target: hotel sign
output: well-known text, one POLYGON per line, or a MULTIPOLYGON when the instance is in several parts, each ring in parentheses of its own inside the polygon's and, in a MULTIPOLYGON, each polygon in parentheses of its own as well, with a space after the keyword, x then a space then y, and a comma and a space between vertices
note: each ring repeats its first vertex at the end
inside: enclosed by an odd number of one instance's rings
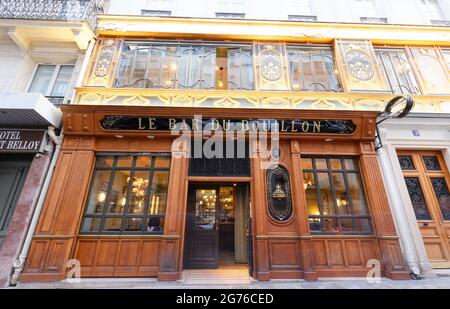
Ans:
POLYGON ((289 119, 285 120, 271 119, 255 119, 251 118, 247 119, 203 118, 194 117, 188 118, 152 117, 130 116, 105 116, 100 122, 101 127, 105 130, 148 131, 200 131, 204 130, 217 131, 225 131, 236 130, 248 132, 251 131, 261 131, 272 132, 277 131, 281 133, 303 133, 326 134, 351 134, 355 132, 357 126, 350 120, 315 120, 289 119))
POLYGON ((46 144, 46 130, 24 130, 4 129, 0 129, 0 152, 10 152, 31 153, 42 152, 43 148, 46 144))

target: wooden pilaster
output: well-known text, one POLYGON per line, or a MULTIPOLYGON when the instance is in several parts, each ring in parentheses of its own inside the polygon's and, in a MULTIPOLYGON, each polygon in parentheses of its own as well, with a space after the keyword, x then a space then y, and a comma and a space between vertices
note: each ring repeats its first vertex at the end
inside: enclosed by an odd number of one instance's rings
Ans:
POLYGON ((381 261, 386 276, 392 279, 410 279, 409 273, 406 269, 397 234, 389 205, 377 156, 372 142, 365 142, 360 144, 361 150, 361 165, 362 173, 366 182, 366 190, 372 217, 381 252, 381 261))

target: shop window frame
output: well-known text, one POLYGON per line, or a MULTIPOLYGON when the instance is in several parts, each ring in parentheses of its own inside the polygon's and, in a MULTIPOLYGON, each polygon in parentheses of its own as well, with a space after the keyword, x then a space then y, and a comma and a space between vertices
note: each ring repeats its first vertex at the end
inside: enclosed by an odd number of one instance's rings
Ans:
MULTIPOLYGON (((130 209, 128 200, 122 214, 107 214, 104 207, 109 204, 111 191, 114 181, 114 173, 118 170, 125 170, 130 171, 130 175, 134 175, 134 171, 147 171, 152 179, 155 171, 168 171, 166 198, 168 198, 170 178, 171 160, 168 167, 154 167, 156 157, 166 157, 171 159, 171 153, 169 152, 132 153, 122 152, 100 152, 96 154, 95 164, 92 171, 89 188, 84 207, 83 215, 80 226, 79 235, 86 235, 162 235, 164 232, 164 227, 159 231, 149 231, 145 230, 146 223, 150 218, 165 219, 167 208, 167 199, 165 204, 164 214, 148 214, 148 206, 144 206, 146 211, 142 214, 136 215, 130 215, 125 212, 130 209), (107 192, 101 214, 96 214, 88 213, 89 207, 89 200, 94 184, 94 178, 97 170, 104 171, 112 171, 109 179, 107 192), (125 231, 125 218, 139 218, 143 220, 140 231, 125 231), (104 231, 105 221, 109 218, 122 218, 120 231, 104 231), (95 231, 83 231, 83 225, 86 219, 93 219, 95 218, 102 219, 99 228, 95 231), (151 158, 152 162, 150 167, 136 167, 136 159, 140 156, 147 156, 151 158), (132 156, 132 165, 129 167, 121 167, 117 166, 118 157, 127 157, 132 156), (113 162, 112 166, 96 166, 99 157, 113 157, 113 162)), ((149 204, 150 191, 151 185, 150 180, 145 195, 145 199, 149 204)), ((126 197, 130 196, 131 186, 127 185, 126 197)))
MULTIPOLYGON (((357 156, 341 156, 319 155, 302 155, 300 159, 311 159, 312 164, 312 168, 304 168, 301 165, 302 175, 306 172, 312 173, 314 178, 314 182, 316 185, 316 195, 317 203, 320 215, 312 215, 307 212, 308 220, 308 228, 312 236, 313 235, 374 235, 375 231, 372 216, 370 210, 370 206, 367 199, 366 186, 361 170, 360 161, 357 156), (337 214, 335 202, 336 200, 336 189, 331 177, 333 173, 342 173, 346 189, 350 197, 349 199, 350 203, 349 208, 353 211, 353 199, 351 194, 348 189, 349 187, 349 181, 347 175, 349 173, 356 174, 361 191, 363 207, 366 215, 356 215, 352 214, 348 215, 343 215, 337 214), (336 220, 336 226, 339 226, 339 220, 346 219, 352 219, 352 226, 355 227, 355 219, 364 219, 368 221, 370 229, 366 231, 338 231, 334 232, 322 230, 323 225, 322 223, 324 219, 332 219, 336 220), (333 208, 335 208, 335 214, 331 215, 324 215, 322 201, 320 194, 320 189, 317 188, 318 180, 318 173, 327 173, 330 181, 330 185, 333 195, 333 208), (321 230, 311 230, 309 223, 309 219, 320 219, 321 230), (316 165, 316 159, 326 159, 327 169, 318 169, 316 165), (332 169, 330 161, 333 159, 340 159, 341 169, 332 169), (351 159, 354 163, 354 169, 346 169, 344 161, 346 159, 351 159)), ((305 181, 303 177, 301 181, 305 181)))

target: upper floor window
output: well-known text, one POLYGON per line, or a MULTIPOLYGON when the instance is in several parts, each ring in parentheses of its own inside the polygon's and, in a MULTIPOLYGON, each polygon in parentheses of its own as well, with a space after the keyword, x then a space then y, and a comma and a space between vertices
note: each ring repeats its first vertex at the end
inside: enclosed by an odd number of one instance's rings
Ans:
POLYGON ((292 91, 340 91, 341 89, 335 70, 332 49, 329 47, 315 47, 293 46, 288 46, 288 57, 292 91))
POLYGON ((317 20, 317 16, 305 15, 288 15, 288 19, 291 21, 315 21, 317 20))
POLYGON ((289 0, 288 2, 288 6, 287 11, 290 13, 297 15, 311 16, 313 15, 312 10, 311 4, 311 0, 289 0))
POLYGON ((110 154, 104 153, 97 156, 94 174, 92 180, 81 230, 82 233, 108 233, 112 234, 133 233, 163 233, 168 188, 170 164, 170 153, 132 154, 110 154))
POLYGON ((360 21, 364 23, 388 23, 387 18, 377 17, 360 17, 360 21))
POLYGON ((215 3, 215 12, 220 12, 239 13, 243 13, 247 10, 245 10, 246 0, 216 0, 215 3))
POLYGON ((248 45, 239 45, 231 44, 227 45, 176 43, 145 43, 125 42, 122 46, 122 50, 115 82, 116 87, 158 88, 175 89, 233 89, 252 90, 254 83, 252 60, 252 47, 248 45))
POLYGON ((216 12, 215 14, 216 18, 221 18, 238 19, 244 19, 245 17, 245 13, 232 13, 220 12, 216 12))
POLYGON ((353 0, 355 1, 355 5, 356 11, 359 17, 361 22, 385 22, 388 21, 384 18, 380 18, 380 14, 375 0, 353 0))
POLYGON ((332 233, 355 234, 368 234, 372 233, 372 227, 370 215, 368 211, 357 159, 349 157, 333 157, 327 156, 323 157, 315 156, 313 157, 302 157, 302 165, 306 200, 309 216, 309 225, 311 233, 332 233))
POLYGON ((58 103, 62 103, 69 87, 72 76, 74 65, 62 65, 40 64, 37 68, 28 90, 28 92, 35 92, 40 93, 45 96, 49 98, 51 102, 58 103))
POLYGON ((428 18, 432 23, 435 22, 439 23, 441 21, 445 21, 445 18, 446 19, 440 6, 438 0, 420 0, 421 5, 423 10, 427 16, 428 18))
POLYGON ((159 10, 141 10, 141 15, 146 16, 171 16, 171 11, 159 10))
POLYGON ((383 75, 386 83, 395 94, 419 94, 420 91, 408 59, 404 50, 400 49, 375 49, 380 68, 382 69, 383 75))

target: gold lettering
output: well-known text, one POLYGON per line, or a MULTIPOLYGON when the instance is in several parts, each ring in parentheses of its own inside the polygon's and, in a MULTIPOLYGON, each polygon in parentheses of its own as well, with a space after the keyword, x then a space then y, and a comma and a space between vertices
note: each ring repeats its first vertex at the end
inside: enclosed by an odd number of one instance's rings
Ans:
POLYGON ((292 120, 291 123, 291 132, 298 132, 298 131, 295 127, 295 120, 292 120))
POLYGON ((169 120, 169 130, 171 130, 175 129, 176 121, 176 119, 172 118, 167 119, 169 120))
POLYGON ((188 131, 189 129, 189 125, 187 124, 185 119, 183 118, 180 130, 184 131, 188 131))
POLYGON ((241 122, 242 126, 242 130, 245 131, 249 131, 249 129, 248 120, 242 120, 241 122))
POLYGON ((138 129, 140 130, 144 130, 145 128, 146 127, 142 125, 142 118, 138 118, 138 125, 139 123, 138 129))
POLYGON ((156 130, 156 125, 155 123, 156 119, 154 118, 149 118, 149 129, 152 130, 156 130))
POLYGON ((212 131, 214 131, 219 130, 220 126, 220 124, 217 119, 213 119, 212 122, 212 131))
POLYGON ((314 121, 313 133, 314 132, 320 133, 321 125, 321 121, 314 121))
POLYGON ((283 119, 281 122, 281 131, 283 132, 287 132, 288 130, 285 126, 285 122, 283 119))
POLYGON ((230 120, 223 120, 222 123, 223 128, 226 132, 227 131, 230 129, 230 120))
POLYGON ((302 126, 302 131, 306 133, 307 131, 308 133, 309 127, 309 122, 307 121, 303 121, 302 126))
POLYGON ((192 118, 192 122, 193 130, 198 131, 200 130, 199 125, 199 120, 194 118, 193 120, 192 118))

